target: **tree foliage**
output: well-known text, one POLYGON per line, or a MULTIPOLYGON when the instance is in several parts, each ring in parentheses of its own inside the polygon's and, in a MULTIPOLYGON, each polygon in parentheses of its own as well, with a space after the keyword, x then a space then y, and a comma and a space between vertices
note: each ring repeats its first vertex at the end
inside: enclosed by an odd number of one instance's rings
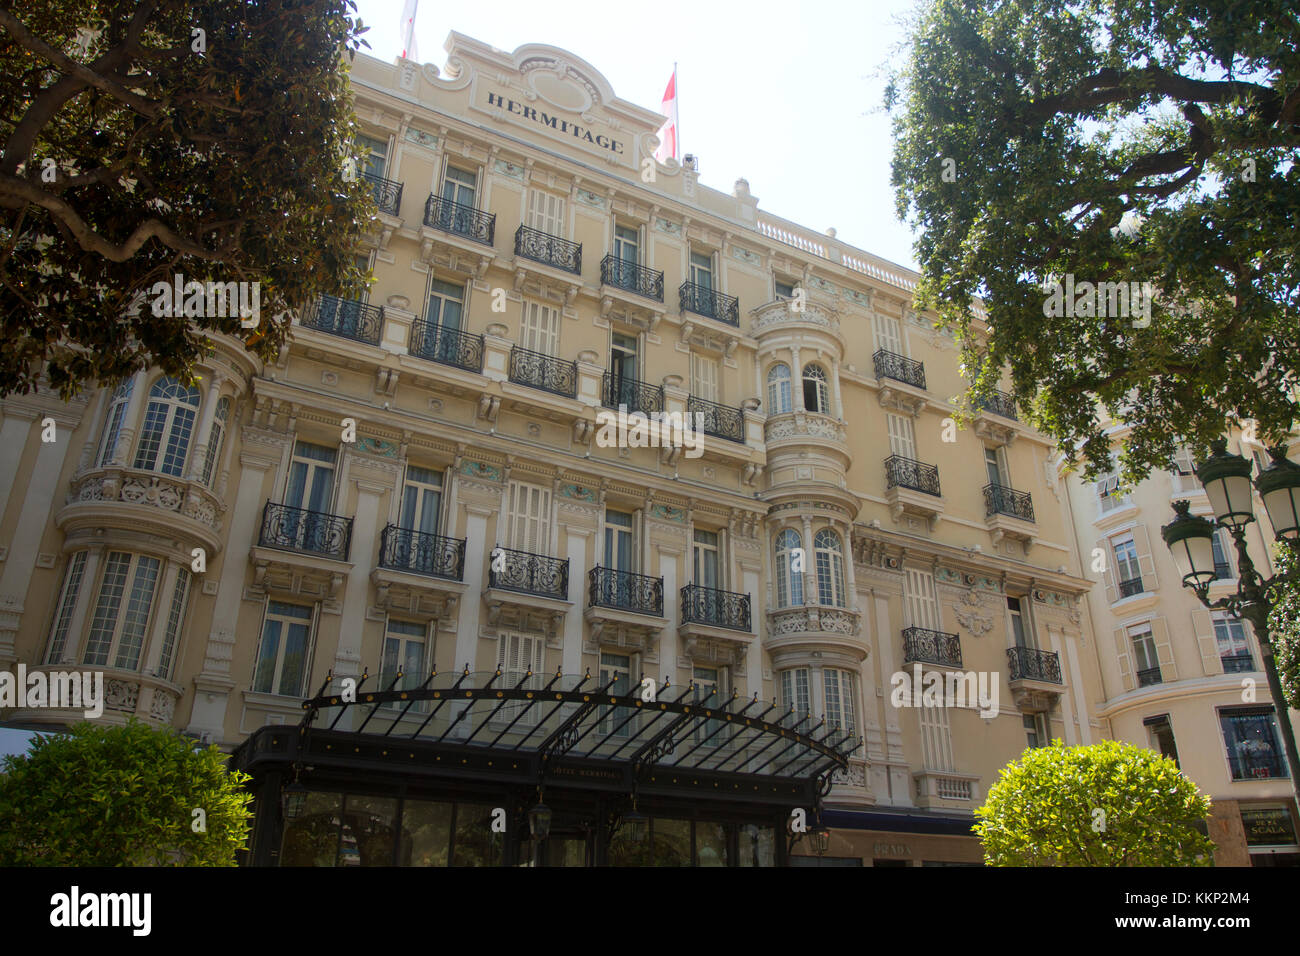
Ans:
POLYGON ((1051 747, 1031 748, 1002 770, 984 805, 974 812, 979 819, 973 830, 983 840, 986 864, 1000 866, 1211 866, 1213 843, 1192 826, 1208 816, 1212 804, 1169 758, 1131 744, 1110 740, 1095 745, 1065 747, 1058 738, 1051 747))
POLYGON ((246 809, 253 796, 242 787, 249 775, 226 769, 226 757, 215 746, 196 751, 193 741, 170 730, 155 730, 135 719, 124 727, 80 722, 69 733, 36 737, 27 755, 6 757, 0 776, 0 866, 137 866, 160 865, 232 866, 247 837, 252 814, 246 809), (203 830, 198 832, 196 821, 202 819, 203 830))
POLYGON ((1125 479, 1132 483, 1169 464, 1179 442, 1205 448, 1233 423, 1254 419, 1261 439, 1278 445, 1297 422, 1300 331, 1300 10, 1292 0, 1000 0, 928 0, 914 24, 909 52, 885 94, 895 118, 893 176, 899 211, 922 230, 915 249, 924 277, 917 296, 958 332, 977 392, 994 385, 1009 366, 1016 397, 1033 422, 1084 463, 1090 479, 1107 470, 1112 448, 1098 406, 1131 429, 1120 454, 1125 479), (1045 281, 1149 283, 1156 294, 1149 317, 1122 317, 1118 298, 1095 316, 1082 307, 1051 317, 1045 281), (977 295, 987 309, 987 336, 970 308, 977 295))
POLYGON ((322 293, 348 293, 362 286, 352 255, 375 213, 365 180, 347 174, 355 134, 347 67, 364 27, 349 17, 352 0, 44 0, 30 4, 0 4, 0 330, 0 395, 29 390, 43 373, 67 397, 89 381, 118 379, 151 365, 183 377, 207 347, 205 330, 237 335, 264 359, 275 356, 288 328, 284 312, 322 293), (149 290, 179 274, 188 282, 259 282, 261 326, 241 331, 239 317, 156 317, 149 290))
POLYGON ((1273 602, 1269 620, 1269 637, 1273 645, 1274 660, 1283 692, 1291 707, 1300 709, 1300 550, 1278 541, 1274 548, 1276 571, 1270 597, 1273 602))

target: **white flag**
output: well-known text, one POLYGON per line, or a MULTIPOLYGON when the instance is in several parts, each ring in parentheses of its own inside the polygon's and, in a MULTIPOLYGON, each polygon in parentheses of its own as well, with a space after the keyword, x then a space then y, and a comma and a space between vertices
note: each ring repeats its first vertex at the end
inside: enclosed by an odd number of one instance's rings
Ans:
POLYGON ((676 80, 676 69, 675 67, 664 95, 661 112, 669 118, 658 133, 660 145, 655 154, 655 159, 661 163, 665 163, 668 158, 678 158, 678 122, 676 80))
POLYGON ((414 31, 414 24, 418 6, 418 0, 405 0, 400 27, 400 31, 402 46, 402 57, 418 61, 418 51, 414 31))

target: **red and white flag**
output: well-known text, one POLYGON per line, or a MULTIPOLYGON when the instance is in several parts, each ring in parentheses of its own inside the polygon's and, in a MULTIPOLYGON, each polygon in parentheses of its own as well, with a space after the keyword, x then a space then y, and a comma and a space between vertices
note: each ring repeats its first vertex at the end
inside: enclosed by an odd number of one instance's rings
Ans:
POLYGON ((657 133, 661 143, 655 154, 655 159, 663 164, 670 158, 678 158, 679 149, 678 126, 678 109, 676 85, 676 66, 664 94, 661 111, 669 119, 657 133))
POLYGON ((418 0, 405 0, 400 23, 400 31, 402 47, 401 57, 413 60, 418 60, 418 52, 414 32, 414 23, 418 8, 418 0))

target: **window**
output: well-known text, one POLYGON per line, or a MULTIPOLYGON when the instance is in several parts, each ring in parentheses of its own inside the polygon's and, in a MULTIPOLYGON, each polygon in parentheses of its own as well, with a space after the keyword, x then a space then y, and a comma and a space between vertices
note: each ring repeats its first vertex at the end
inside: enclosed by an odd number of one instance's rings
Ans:
POLYGON ((462 326, 464 303, 464 287, 459 285, 432 278, 430 285, 430 294, 426 312, 426 321, 428 326, 459 330, 462 326))
POLYGON ((179 568, 172 596, 164 639, 155 675, 164 679, 170 679, 174 661, 175 650, 183 627, 186 601, 189 593, 190 579, 190 572, 183 568, 179 568))
POLYGON ((1026 648, 1030 647, 1028 631, 1026 627, 1020 597, 1009 597, 1007 599, 1007 605, 1012 638, 1015 647, 1026 648))
MULTIPOLYGON (((709 709, 719 709, 727 703, 724 680, 724 670, 717 668, 694 667, 692 671, 692 681, 695 685, 694 694, 695 703, 709 709)), ((700 753, 707 753, 709 749, 723 744, 726 739, 723 721, 716 719, 694 722, 693 736, 695 743, 704 746, 700 753)))
POLYGON ((933 574, 928 571, 909 568, 905 572, 904 586, 905 604, 905 621, 907 626, 937 631, 942 630, 933 574))
POLYGON ((809 671, 805 668, 788 669, 781 672, 782 704, 783 710, 788 713, 793 707, 794 717, 791 723, 796 723, 812 711, 809 690, 809 671))
POLYGON ((284 504, 290 507, 325 513, 331 508, 336 454, 335 449, 302 441, 296 441, 286 484, 284 504))
POLYGON ((819 603, 823 605, 843 607, 847 605, 844 571, 844 562, 840 538, 837 533, 829 529, 823 529, 814 536, 815 547, 819 603))
POLYGON ((1213 616, 1213 624, 1217 647, 1225 674, 1254 671, 1254 667, 1252 654, 1245 630, 1244 622, 1223 612, 1215 612, 1213 616))
POLYGON ((619 262, 637 266, 640 262, 639 249, 639 234, 637 229, 616 224, 614 239, 614 256, 619 262))
POLYGON ((526 221, 528 227, 559 238, 565 238, 565 199, 532 188, 529 193, 529 202, 526 221))
POLYGON ((1214 565, 1215 580, 1228 579, 1235 577, 1225 544, 1223 529, 1215 529, 1211 539, 1214 565))
POLYGON ((442 489, 442 474, 434 470, 408 464, 404 483, 398 527, 408 530, 428 534, 438 534, 442 489))
POLYGON ((252 688, 255 692, 301 698, 308 669, 313 612, 313 607, 286 603, 272 600, 268 604, 254 675, 252 688))
POLYGON ((519 344, 523 348, 549 356, 556 356, 558 349, 558 340, 560 328, 560 311, 537 301, 525 300, 523 307, 523 315, 521 333, 519 344))
POLYGON ((1112 541, 1112 548, 1115 556, 1118 582, 1118 594, 1121 599, 1135 595, 1143 592, 1143 585, 1136 547, 1133 537, 1129 535, 1112 541))
POLYGON ((616 404, 623 404, 632 407, 636 405, 636 396, 635 385, 638 369, 637 360, 638 342, 636 337, 618 333, 614 333, 612 337, 610 359, 610 372, 612 387, 610 398, 616 404))
MULTIPOLYGON (((535 689, 541 686, 540 680, 545 668, 545 645, 542 636, 510 632, 502 632, 498 642, 497 666, 502 672, 501 686, 512 687, 517 686, 529 670, 534 676, 522 685, 527 689, 535 689)), ((524 712, 528 701, 515 701, 506 703, 497 714, 497 719, 508 723, 524 712)), ((530 723, 541 718, 542 714, 535 705, 520 722, 530 723)))
POLYGON ((838 725, 841 730, 851 734, 855 731, 854 678, 852 672, 845 670, 826 668, 824 672, 825 715, 827 723, 833 726, 838 725))
POLYGON ((383 177, 386 171, 386 158, 388 147, 388 140, 360 134, 355 137, 362 163, 362 174, 378 177, 383 177))
POLYGON ((689 270, 692 283, 706 290, 712 290, 714 286, 713 259, 711 254, 691 251, 689 259, 689 270))
POLYGON ((882 349, 902 356, 904 353, 899 323, 897 319, 879 314, 874 314, 873 320, 877 349, 882 349))
POLYGON ((442 189, 442 199, 469 208, 475 208, 476 202, 477 174, 472 171, 448 165, 445 171, 442 189))
POLYGON ((887 425, 891 454, 915 460, 916 454, 913 422, 911 418, 891 413, 886 413, 887 425))
POLYGON ((111 401, 97 461, 100 467, 107 464, 111 459, 123 425, 134 383, 134 378, 128 378, 115 389, 111 401))
POLYGON ((1220 710, 1220 718, 1232 779, 1239 780, 1289 776, 1278 737, 1273 708, 1262 708, 1236 708, 1220 710))
POLYGON ((112 658, 114 669, 137 670, 148 625, 161 562, 156 558, 113 551, 108 555, 96 605, 83 663, 92 666, 107 666, 112 658))
POLYGON ((926 704, 921 694, 921 688, 912 687, 912 704, 921 704, 917 709, 922 741, 923 765, 926 770, 949 771, 954 770, 950 721, 948 708, 941 703, 937 706, 926 704))
POLYGON ((1156 647, 1150 624, 1144 623, 1132 626, 1127 629, 1134 648, 1138 687, 1161 683, 1162 679, 1156 647))
POLYGON ((792 529, 784 529, 776 535, 775 573, 777 585, 777 606, 782 608, 804 604, 803 587, 803 559, 800 534, 792 529))
POLYGON ((1034 748, 1045 747, 1049 745, 1050 741, 1049 729, 1047 723, 1047 715, 1043 712, 1036 712, 1023 715, 1023 725, 1026 733, 1028 748, 1034 748))
POLYGON ((551 489, 545 487, 511 480, 508 490, 508 521, 506 547, 514 550, 543 555, 548 553, 550 546, 551 518, 551 489))
POLYGON ((1124 506, 1130 503, 1129 495, 1119 489, 1119 479, 1117 474, 1110 474, 1098 480, 1095 485, 1096 492, 1098 496, 1100 512, 1104 514, 1124 506))
POLYGON ((796 292, 796 284, 792 282, 786 282, 779 279, 774 279, 775 295, 777 299, 794 299, 796 292))
MULTIPOLYGON (((631 657, 627 655, 610 654, 601 652, 600 658, 598 688, 603 691, 608 687, 608 694, 618 696, 624 696, 630 694, 632 688, 631 675, 631 657)), ((605 706, 603 715, 598 725, 597 734, 609 735, 617 730, 617 736, 628 736, 632 733, 633 722, 623 723, 626 716, 613 707, 605 706)))
POLYGON ((694 583, 699 586, 716 589, 720 587, 719 562, 719 536, 717 532, 700 529, 695 529, 693 535, 693 545, 694 583))
POLYGON ((807 411, 830 414, 829 390, 825 371, 817 364, 811 363, 804 368, 803 373, 804 407, 807 411))
POLYGON ((134 467, 147 470, 155 470, 176 477, 182 476, 199 402, 199 389, 184 386, 174 378, 162 377, 154 384, 151 390, 137 451, 134 467))
POLYGON ((225 433, 228 423, 230 404, 230 397, 222 397, 218 400, 215 410, 201 479, 206 486, 211 487, 216 473, 216 467, 219 461, 225 433))
POLYGON ((767 388, 769 415, 788 414, 791 410, 791 376, 789 367, 782 363, 777 363, 768 370, 767 379, 767 388))
POLYGON ((1150 748, 1177 763, 1178 757, 1175 740, 1170 719, 1168 713, 1143 719, 1148 732, 1150 748))
POLYGON ((985 446, 984 453, 987 476, 990 483, 996 486, 1004 486, 1003 476, 1004 470, 1001 466, 1001 462, 998 449, 985 446))
POLYGON ((51 631, 46 663, 62 663, 71 621, 82 582, 87 555, 84 550, 72 555, 65 572, 65 577, 51 631))
MULTIPOLYGON (((381 691, 390 689, 391 684, 393 690, 416 690, 426 681, 426 625, 418 622, 389 618, 387 624, 378 687, 381 691), (403 676, 397 678, 399 671, 403 676)), ((412 705, 408 713, 424 711, 423 702, 412 705)), ((396 702, 389 706, 405 709, 408 702, 396 702)))
POLYGON ((698 398, 714 403, 719 402, 719 373, 717 360, 703 356, 692 354, 691 359, 692 380, 691 385, 691 394, 698 398))
POLYGON ((633 545, 633 514, 611 510, 607 510, 605 515, 604 538, 605 567, 626 572, 633 572, 635 565, 635 555, 633 545))

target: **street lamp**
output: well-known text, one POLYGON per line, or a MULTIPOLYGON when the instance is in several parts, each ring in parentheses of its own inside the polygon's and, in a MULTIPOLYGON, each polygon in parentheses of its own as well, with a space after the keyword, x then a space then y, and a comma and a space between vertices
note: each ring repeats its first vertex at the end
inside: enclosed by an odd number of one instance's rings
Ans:
POLYGON ((1190 514, 1190 503, 1184 500, 1174 502, 1175 519, 1160 531, 1175 560, 1184 586, 1191 588, 1206 609, 1221 610, 1249 621, 1260 643, 1263 662, 1286 753, 1293 790, 1300 805, 1300 760, 1276 666, 1268 626, 1271 607, 1269 592, 1275 578, 1260 575, 1248 553, 1245 529, 1255 518, 1252 493, 1258 492, 1277 537, 1292 547, 1300 546, 1300 467, 1287 459, 1284 448, 1269 449, 1272 463, 1251 485, 1251 461, 1227 451, 1226 442, 1217 442, 1210 457, 1194 470, 1214 510, 1215 522, 1190 514), (1212 542, 1216 523, 1231 535, 1238 555, 1237 592, 1210 601, 1209 584, 1216 579, 1212 542))

